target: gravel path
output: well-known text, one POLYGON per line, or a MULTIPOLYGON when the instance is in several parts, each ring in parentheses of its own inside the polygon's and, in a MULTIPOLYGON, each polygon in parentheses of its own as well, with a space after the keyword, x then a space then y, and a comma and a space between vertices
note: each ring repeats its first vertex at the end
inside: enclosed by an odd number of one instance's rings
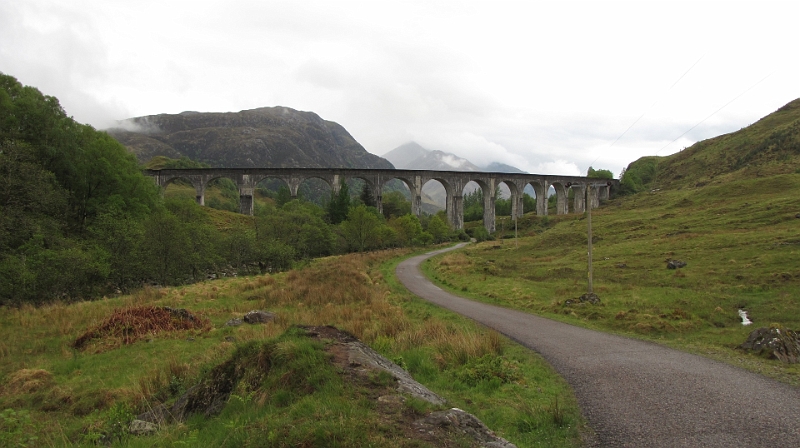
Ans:
POLYGON ((518 311, 472 301, 447 293, 427 280, 417 267, 425 259, 448 250, 459 249, 462 245, 410 258, 398 265, 396 272, 401 282, 413 293, 433 303, 456 312, 494 329, 542 355, 573 388, 583 413, 596 435, 589 445, 603 447, 800 447, 800 389, 770 379, 729 365, 654 344, 572 326, 518 311))

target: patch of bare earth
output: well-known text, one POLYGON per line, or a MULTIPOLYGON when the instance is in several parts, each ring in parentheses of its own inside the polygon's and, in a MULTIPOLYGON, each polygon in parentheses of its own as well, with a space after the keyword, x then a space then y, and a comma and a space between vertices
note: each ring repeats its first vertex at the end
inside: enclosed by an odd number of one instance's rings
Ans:
POLYGON ((192 330, 204 332, 211 329, 211 324, 208 319, 195 315, 184 309, 176 309, 168 307, 140 306, 115 310, 105 321, 89 329, 74 341, 73 347, 81 350, 91 346, 98 352, 133 343, 139 340, 165 333, 172 333, 192 330))

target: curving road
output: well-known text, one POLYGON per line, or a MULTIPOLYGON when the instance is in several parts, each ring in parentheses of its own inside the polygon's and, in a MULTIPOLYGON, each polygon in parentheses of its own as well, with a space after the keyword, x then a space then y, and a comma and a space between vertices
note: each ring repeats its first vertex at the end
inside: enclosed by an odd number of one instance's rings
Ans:
POLYGON ((542 355, 573 388, 581 408, 595 434, 589 446, 610 447, 800 447, 800 389, 718 362, 654 344, 581 328, 517 311, 465 299, 444 291, 427 280, 419 270, 419 264, 429 257, 464 246, 460 244, 454 247, 406 259, 396 269, 397 277, 412 293, 433 303, 456 312, 494 329, 542 355))

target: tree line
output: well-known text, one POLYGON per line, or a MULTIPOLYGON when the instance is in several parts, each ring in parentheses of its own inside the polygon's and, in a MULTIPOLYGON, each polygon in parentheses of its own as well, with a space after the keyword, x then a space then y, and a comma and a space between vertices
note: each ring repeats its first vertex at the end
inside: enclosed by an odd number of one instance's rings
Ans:
MULTIPOLYGON (((385 195, 383 215, 369 202, 373 193, 366 191, 352 198, 346 185, 323 207, 301 200, 293 200, 281 191, 273 204, 257 207, 254 218, 238 215, 227 225, 221 225, 208 208, 201 207, 192 200, 163 198, 154 182, 143 175, 135 156, 109 135, 68 117, 55 97, 44 95, 36 88, 20 84, 14 77, 0 73, 0 305, 39 304, 54 300, 73 300, 91 298, 152 282, 164 285, 196 281, 219 269, 272 271, 287 269, 297 260, 345 252, 441 242, 464 236, 449 229, 443 214, 418 218, 410 214, 410 205, 398 191, 385 195)), ((221 179, 214 185, 225 193, 219 208, 232 208, 236 187, 221 179)), ((166 159, 163 167, 194 167, 192 161, 166 159)))

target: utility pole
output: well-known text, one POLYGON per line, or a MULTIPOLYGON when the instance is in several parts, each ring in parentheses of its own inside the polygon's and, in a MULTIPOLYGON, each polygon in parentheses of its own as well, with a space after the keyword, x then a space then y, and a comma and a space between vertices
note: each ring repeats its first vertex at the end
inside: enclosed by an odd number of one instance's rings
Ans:
POLYGON ((517 236, 518 238, 517 231, 517 217, 515 214, 514 218, 515 230, 515 248, 518 248, 518 243, 517 236))
POLYGON ((588 294, 593 294, 593 279, 592 256, 592 228, 591 213, 592 205, 590 201, 591 196, 590 195, 591 184, 587 184, 586 189, 586 207, 587 211, 588 233, 588 294))

